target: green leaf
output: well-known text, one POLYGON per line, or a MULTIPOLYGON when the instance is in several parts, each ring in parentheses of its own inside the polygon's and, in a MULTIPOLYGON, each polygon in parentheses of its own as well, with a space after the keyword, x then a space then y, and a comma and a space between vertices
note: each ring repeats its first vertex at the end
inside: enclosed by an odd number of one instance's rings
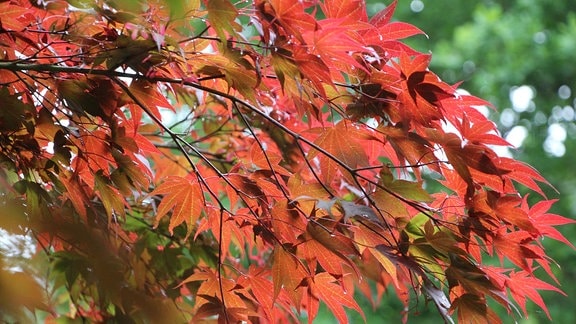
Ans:
POLYGON ((230 1, 226 0, 204 0, 208 14, 207 16, 212 28, 214 28, 219 38, 226 44, 228 37, 235 37, 242 28, 235 20, 238 15, 238 11, 230 1))
POLYGON ((382 167, 380 174, 380 180, 379 184, 386 188, 388 190, 404 198, 412 201, 423 202, 430 202, 434 200, 427 191, 423 187, 423 181, 414 182, 400 179, 394 179, 392 174, 387 167, 382 167))

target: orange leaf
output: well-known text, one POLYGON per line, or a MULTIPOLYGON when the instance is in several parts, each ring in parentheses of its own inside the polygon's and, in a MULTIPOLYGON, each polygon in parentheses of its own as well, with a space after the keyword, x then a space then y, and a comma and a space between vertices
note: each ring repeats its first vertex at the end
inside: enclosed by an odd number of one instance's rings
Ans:
POLYGON ((274 290, 273 284, 263 273, 259 273, 255 271, 256 267, 252 265, 249 270, 251 274, 249 277, 250 284, 252 292, 269 319, 272 319, 272 315, 274 303, 274 296, 269 293, 274 290))
POLYGON ((183 223, 186 223, 188 230, 187 236, 191 234, 193 228, 196 224, 196 221, 202 212, 204 204, 203 192, 197 180, 190 180, 186 178, 170 176, 150 194, 153 195, 165 195, 162 199, 158 207, 155 226, 157 226, 161 218, 172 210, 168 231, 172 234, 175 227, 183 223))
POLYGON ((0 12, 2 12, 2 16, 0 19, 0 24, 3 30, 14 31, 19 31, 23 30, 26 26, 26 24, 18 20, 18 18, 24 15, 30 9, 26 9, 26 7, 21 5, 12 5, 10 1, 0 3, 0 12))
POLYGON ((117 189, 113 187, 108 184, 109 181, 103 176, 102 177, 102 172, 97 172, 95 179, 95 185, 94 189, 97 191, 99 196, 106 211, 108 218, 108 222, 111 223, 113 216, 117 215, 124 216, 125 212, 124 200, 122 195, 117 189))
POLYGON ((273 253, 272 276, 274 287, 274 299, 276 299, 283 288, 295 305, 300 305, 301 296, 296 291, 302 281, 307 275, 305 270, 300 265, 293 254, 287 251, 285 247, 280 246, 276 246, 273 253))
POLYGON ((139 100, 139 104, 143 104, 148 111, 147 112, 155 116, 156 118, 161 119, 161 116, 158 107, 168 108, 175 112, 175 110, 171 104, 168 101, 164 95, 159 92, 155 85, 150 84, 149 82, 141 79, 136 79, 131 83, 129 88, 132 94, 139 100))
POLYGON ((496 314, 487 308, 485 299, 479 296, 467 293, 460 296, 455 299, 452 305, 452 309, 458 309, 458 322, 463 323, 501 323, 501 321, 496 314))
POLYGON ((313 280, 315 291, 318 295, 318 298, 324 302, 332 312, 340 323, 347 323, 348 321, 344 307, 353 309, 359 313, 366 320, 364 313, 354 299, 353 291, 348 291, 340 285, 333 283, 337 280, 325 271, 316 275, 313 280))

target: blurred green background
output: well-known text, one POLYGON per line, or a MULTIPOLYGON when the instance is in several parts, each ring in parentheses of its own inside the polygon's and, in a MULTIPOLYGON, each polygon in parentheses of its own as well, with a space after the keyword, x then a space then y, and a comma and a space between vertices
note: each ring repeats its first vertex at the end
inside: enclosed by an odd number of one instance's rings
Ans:
MULTIPOLYGON (((549 198, 561 200, 552 208, 553 213, 576 219, 576 7, 576 1, 524 0, 477 0, 471 1, 435 0, 399 0, 395 16, 396 20, 412 23, 427 33, 428 37, 420 36, 407 42, 420 51, 433 53, 431 69, 448 83, 464 82, 460 87, 495 104, 497 111, 489 110, 490 118, 498 124, 503 136, 518 148, 499 152, 529 163, 541 172, 556 189, 544 188, 549 198)), ((560 264, 554 270, 567 297, 547 291, 541 293, 551 313, 552 321, 535 305, 528 300, 529 318, 510 318, 501 307, 495 308, 507 323, 576 323, 576 252, 571 248, 548 238, 544 243, 548 254, 560 264)), ((399 323, 401 306, 393 296, 387 296, 380 307, 373 311, 366 301, 363 306, 369 323, 399 323)), ((421 301, 411 312, 408 323, 438 323, 442 320, 434 312, 434 306, 421 301)), ((372 16, 392 1, 368 0, 368 11, 372 16)), ((576 243, 576 225, 568 225, 559 229, 571 242, 576 243)), ((350 319, 355 323, 364 322, 358 315, 350 313, 350 319)), ((550 283, 554 282, 542 272, 539 277, 550 283)), ((330 317, 324 309, 323 317, 327 322, 330 317)), ((541 199, 534 192, 532 200, 541 199)))

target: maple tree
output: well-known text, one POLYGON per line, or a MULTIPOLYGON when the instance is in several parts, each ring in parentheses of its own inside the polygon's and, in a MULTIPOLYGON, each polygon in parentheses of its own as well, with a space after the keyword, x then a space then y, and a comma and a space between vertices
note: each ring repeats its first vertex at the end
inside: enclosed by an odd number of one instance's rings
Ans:
POLYGON ((508 145, 491 122, 475 108, 489 103, 446 83, 428 69, 430 57, 405 45, 401 40, 424 32, 409 24, 392 20, 396 1, 369 19, 363 0, 294 1, 282 0, 236 1, 45 1, 12 0, 0 2, 0 142, 2 227, 12 233, 30 235, 38 247, 31 263, 0 271, 0 285, 12 298, 0 297, 1 310, 16 320, 34 314, 48 320, 83 317, 92 321, 122 320, 176 322, 214 320, 221 322, 297 322, 304 314, 311 323, 323 302, 340 322, 347 322, 346 308, 363 313, 354 298, 355 291, 377 304, 388 289, 394 291, 403 304, 406 321, 414 294, 432 301, 446 322, 500 322, 489 301, 493 301, 514 316, 526 315, 527 298, 548 312, 538 290, 562 291, 535 275, 540 267, 554 281, 553 262, 547 255, 541 241, 545 236, 574 246, 554 228, 574 221, 547 212, 554 201, 546 198, 540 186, 550 185, 536 170, 517 160, 498 156, 491 147, 508 145), (521 185, 542 196, 532 207, 518 190, 521 185))

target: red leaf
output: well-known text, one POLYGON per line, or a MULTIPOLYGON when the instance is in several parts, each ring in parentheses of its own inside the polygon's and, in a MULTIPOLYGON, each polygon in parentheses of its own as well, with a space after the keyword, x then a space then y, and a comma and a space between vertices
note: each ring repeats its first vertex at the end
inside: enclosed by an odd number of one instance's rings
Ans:
MULTIPOLYGON (((405 159, 410 165, 427 164, 434 170, 439 171, 438 166, 438 160, 432 149, 433 144, 414 132, 407 132, 399 127, 386 126, 378 129, 385 135, 388 142, 396 153, 399 162, 394 165, 405 163, 405 159)), ((390 153, 389 158, 393 158, 390 153)))
POLYGON ((328 67, 321 58, 316 55, 308 53, 300 48, 299 48, 293 52, 294 60, 298 67, 303 78, 310 80, 314 85, 317 91, 324 97, 326 97, 326 93, 324 89, 324 85, 333 86, 332 78, 328 67))
POLYGON ((160 114, 159 107, 168 108, 175 112, 175 110, 171 104, 168 101, 165 96, 160 93, 155 85, 151 84, 143 79, 136 79, 131 83, 129 88, 132 94, 139 100, 139 104, 144 105, 148 113, 150 113, 158 119, 161 120, 162 118, 160 114))
POLYGON ((309 14, 304 11, 304 7, 301 1, 272 0, 268 1, 274 11, 268 14, 278 20, 284 29, 290 34, 295 37, 303 43, 302 34, 305 31, 311 31, 316 29, 316 20, 309 14))
POLYGON ((536 278, 531 274, 525 271, 519 271, 510 273, 510 279, 506 281, 506 285, 510 288, 511 294, 518 303, 526 315, 528 315, 526 308, 526 298, 530 299, 546 313, 549 319, 551 319, 550 314, 544 302, 538 292, 538 290, 546 290, 555 291, 563 295, 566 295, 561 290, 543 281, 536 278))
MULTIPOLYGON (((368 157, 365 148, 358 141, 358 139, 366 138, 367 134, 353 124, 342 121, 329 128, 316 128, 311 130, 311 132, 319 132, 320 136, 316 139, 314 143, 327 152, 346 166, 352 169, 368 165, 368 157)), ((321 171, 319 175, 324 180, 329 183, 335 179, 338 170, 342 170, 342 174, 346 177, 350 177, 350 174, 344 170, 344 166, 338 163, 332 158, 317 149, 311 149, 307 157, 311 160, 318 156, 321 171)))
POLYGON ((26 9, 24 6, 12 5, 10 1, 0 3, 0 11, 2 15, 0 19, 0 24, 3 30, 14 31, 22 31, 26 27, 26 23, 19 21, 18 18, 23 16, 30 9, 26 9))
POLYGON ((496 166, 494 161, 498 161, 498 157, 495 152, 486 146, 482 145, 472 144, 466 144, 462 149, 462 155, 465 159, 467 165, 471 168, 475 169, 484 173, 489 174, 500 175, 509 172, 506 170, 501 170, 496 166))
POLYGON ((520 208, 520 201, 519 197, 511 196, 504 196, 499 198, 495 207, 495 213, 498 217, 507 222, 516 226, 520 229, 527 231, 533 234, 539 234, 538 230, 534 226, 534 221, 529 218, 528 214, 524 210, 520 208))
POLYGON ((80 181, 80 178, 75 174, 68 176, 61 172, 60 176, 60 180, 66 189, 66 193, 65 194, 71 202, 78 213, 85 219, 87 215, 86 203, 88 200, 88 196, 86 192, 86 187, 84 183, 80 181))
POLYGON ((365 1, 361 0, 326 0, 321 3, 322 10, 328 18, 343 18, 352 23, 362 22, 366 22, 368 19, 366 11, 365 1))
POLYGON ((359 63, 351 53, 365 51, 365 48, 359 39, 355 39, 349 35, 350 27, 344 25, 328 26, 321 24, 322 28, 316 31, 311 35, 305 35, 309 38, 313 38, 311 42, 313 43, 313 53, 319 55, 323 62, 329 67, 336 66, 336 67, 343 66, 348 67, 353 66, 360 69, 366 69, 363 65, 359 63))
POLYGON ((476 122, 472 123, 468 120, 467 115, 464 115, 460 129, 461 135, 470 142, 475 143, 480 143, 486 145, 492 145, 511 146, 511 144, 509 143, 498 134, 496 126, 493 122, 487 119, 475 121, 476 122))
POLYGON ((537 181, 550 186, 552 185, 541 176, 539 172, 532 167, 520 161, 515 160, 510 158, 501 157, 498 162, 498 168, 509 171, 504 177, 518 182, 539 193, 544 197, 546 196, 540 187, 536 182, 537 181))
POLYGON ((250 162, 255 166, 261 169, 270 170, 278 174, 289 176, 291 175, 291 172, 287 170, 279 164, 282 162, 282 158, 280 154, 272 148, 268 148, 265 152, 257 143, 254 143, 250 149, 250 162))
POLYGON ((460 176, 468 185, 469 189, 472 185, 472 178, 466 162, 466 157, 463 153, 461 139, 456 134, 450 133, 444 133, 443 131, 436 129, 426 129, 426 133, 430 141, 440 144, 444 150, 449 162, 460 176))
POLYGON ((517 231, 509 233, 497 235, 494 241, 494 246, 499 256, 508 258, 513 263, 529 273, 533 271, 530 260, 542 257, 538 255, 535 255, 534 251, 526 247, 526 245, 534 240, 529 233, 524 231, 517 231))
POLYGON ((379 35, 381 35, 383 40, 394 40, 401 39, 420 34, 426 34, 422 30, 410 24, 402 22, 392 22, 378 28, 379 35))
POLYGON ((526 195, 522 206, 524 210, 527 210, 529 218, 533 220, 534 225, 542 236, 549 237, 564 243, 576 250, 576 247, 556 229, 553 226, 572 224, 576 223, 576 220, 571 219, 554 214, 547 213, 552 204, 558 200, 544 200, 537 203, 531 208, 528 209, 527 199, 526 195))
POLYGON ((389 23, 391 20, 397 5, 397 0, 394 0, 392 3, 372 17, 369 22, 375 26, 380 27, 389 23))

